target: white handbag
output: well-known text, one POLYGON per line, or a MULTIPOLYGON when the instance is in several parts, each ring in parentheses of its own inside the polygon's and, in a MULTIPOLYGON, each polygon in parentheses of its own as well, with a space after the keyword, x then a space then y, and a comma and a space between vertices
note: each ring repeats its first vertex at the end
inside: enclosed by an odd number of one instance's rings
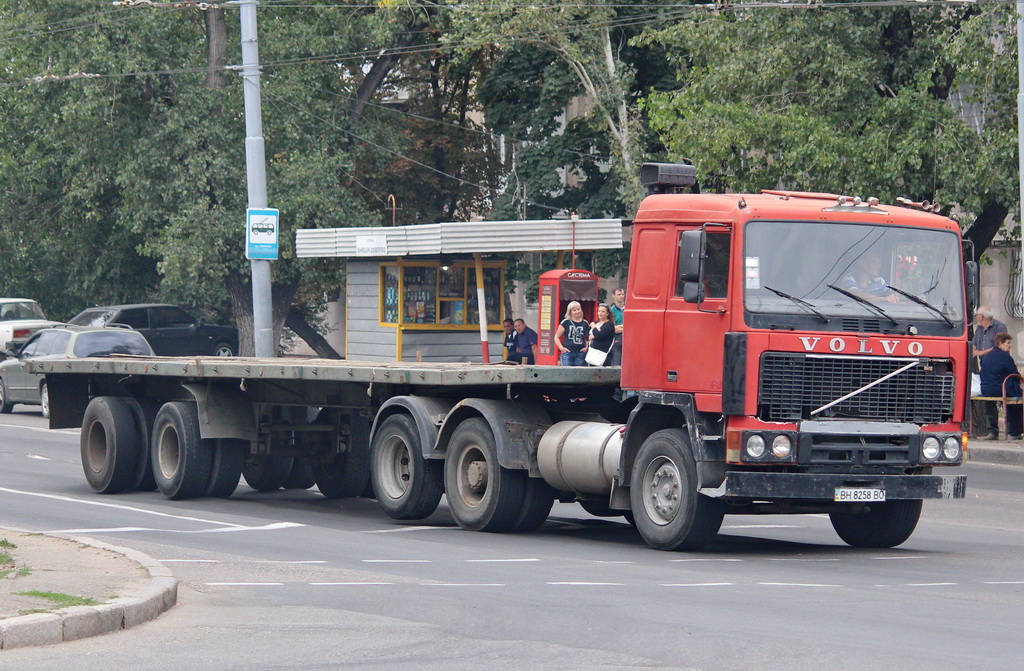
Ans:
POLYGON ((591 346, 587 351, 585 358, 586 363, 592 366, 603 366, 607 357, 608 352, 597 349, 591 346))

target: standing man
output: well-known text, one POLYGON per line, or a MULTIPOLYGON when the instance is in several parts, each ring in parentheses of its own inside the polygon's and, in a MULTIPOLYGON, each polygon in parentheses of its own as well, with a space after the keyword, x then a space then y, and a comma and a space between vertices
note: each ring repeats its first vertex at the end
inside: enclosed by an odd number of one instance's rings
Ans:
MULTIPOLYGON (((989 306, 985 305, 978 308, 976 312, 976 323, 972 341, 972 350, 977 362, 972 368, 973 371, 980 371, 984 357, 995 348, 995 335, 1007 332, 1007 327, 1000 321, 994 318, 993 312, 989 306)), ((987 402, 980 402, 982 412, 975 412, 975 416, 981 425, 979 433, 983 431, 979 437, 983 440, 996 440, 999 432, 998 423, 998 416, 993 416, 994 402, 989 409, 987 402)))
POLYGON ((623 321, 625 306, 625 289, 622 287, 617 287, 612 294, 613 302, 610 308, 612 319, 615 325, 615 335, 609 355, 605 365, 621 365, 622 355, 623 321))
POLYGON ((514 325, 514 320, 510 318, 506 318, 503 322, 504 335, 503 346, 504 348, 505 360, 509 360, 512 353, 514 353, 517 349, 518 334, 515 330, 514 325))
POLYGON ((523 319, 514 319, 514 327, 517 335, 516 350, 509 353, 509 360, 516 361, 525 365, 532 365, 536 364, 537 358, 539 352, 537 332, 527 327, 523 319))

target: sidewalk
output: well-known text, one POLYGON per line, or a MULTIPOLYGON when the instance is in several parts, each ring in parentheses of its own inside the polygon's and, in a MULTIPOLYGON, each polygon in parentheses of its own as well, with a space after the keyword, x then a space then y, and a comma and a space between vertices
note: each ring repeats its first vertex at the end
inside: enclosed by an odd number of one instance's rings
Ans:
POLYGON ((153 619, 176 603, 177 581, 168 569, 143 553, 84 538, 70 538, 0 529, 0 595, 0 649, 49 644, 78 639, 128 628, 153 619), (61 607, 71 598, 91 604, 61 607))
POLYGON ((985 463, 1019 466, 1024 466, 1024 445, 1023 441, 996 440, 986 441, 975 439, 969 439, 967 453, 970 461, 985 463))

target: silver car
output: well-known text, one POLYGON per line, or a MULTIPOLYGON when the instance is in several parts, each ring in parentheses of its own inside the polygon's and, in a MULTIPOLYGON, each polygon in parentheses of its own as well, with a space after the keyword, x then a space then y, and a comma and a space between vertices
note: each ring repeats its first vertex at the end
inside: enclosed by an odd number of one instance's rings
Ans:
POLYGON ((137 332, 125 327, 85 327, 64 325, 38 330, 20 350, 9 349, 4 352, 8 359, 0 363, 0 413, 9 413, 15 404, 37 405, 41 406, 43 417, 49 417, 49 395, 44 374, 27 372, 26 363, 32 360, 94 357, 121 354, 152 356, 153 352, 145 338, 137 332))

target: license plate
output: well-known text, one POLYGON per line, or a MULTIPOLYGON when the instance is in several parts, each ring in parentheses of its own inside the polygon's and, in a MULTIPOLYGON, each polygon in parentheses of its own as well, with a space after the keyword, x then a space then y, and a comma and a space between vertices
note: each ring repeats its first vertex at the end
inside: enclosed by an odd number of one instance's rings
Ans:
POLYGON ((861 488, 835 488, 835 502, 884 502, 886 499, 884 489, 861 488))

